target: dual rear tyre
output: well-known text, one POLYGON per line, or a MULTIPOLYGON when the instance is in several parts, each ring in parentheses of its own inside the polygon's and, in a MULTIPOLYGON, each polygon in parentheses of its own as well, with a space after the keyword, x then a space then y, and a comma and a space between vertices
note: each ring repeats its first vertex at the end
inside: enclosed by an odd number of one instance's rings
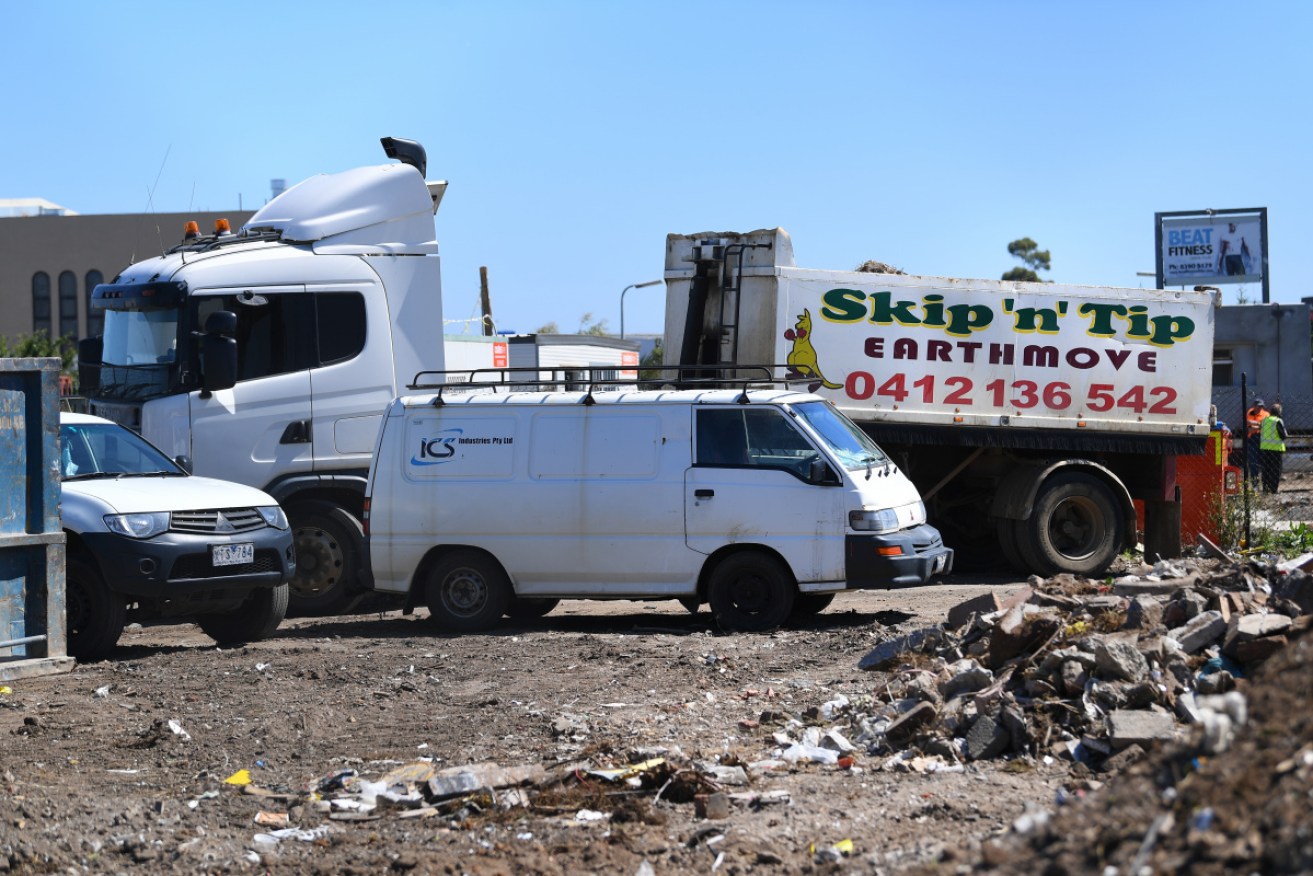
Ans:
POLYGON ((1045 576, 1066 572, 1085 575, 1098 575, 1110 566, 1119 552, 1125 523, 1121 507, 1111 489, 1100 479, 1081 471, 1055 474, 1042 485, 1033 506, 1031 517, 1025 520, 1000 519, 997 528, 1000 550, 1011 565, 1045 576))

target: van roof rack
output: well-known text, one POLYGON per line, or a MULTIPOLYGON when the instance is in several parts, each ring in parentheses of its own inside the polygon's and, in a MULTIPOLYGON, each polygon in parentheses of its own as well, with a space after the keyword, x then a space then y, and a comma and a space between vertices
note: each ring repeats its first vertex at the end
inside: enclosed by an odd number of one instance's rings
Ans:
POLYGON ((620 368, 609 365, 574 368, 529 366, 419 371, 407 387, 411 391, 435 390, 433 406, 444 405, 443 393, 447 391, 466 392, 473 389, 510 392, 537 391, 558 388, 565 391, 585 391, 581 404, 594 405, 593 391, 633 387, 637 389, 695 389, 738 388, 742 391, 737 402, 748 404, 747 390, 754 388, 788 387, 792 384, 816 382, 811 378, 799 375, 787 365, 680 365, 645 367, 641 370, 650 376, 635 378, 619 378, 614 376, 620 368), (775 375, 780 371, 786 373, 782 378, 775 375))

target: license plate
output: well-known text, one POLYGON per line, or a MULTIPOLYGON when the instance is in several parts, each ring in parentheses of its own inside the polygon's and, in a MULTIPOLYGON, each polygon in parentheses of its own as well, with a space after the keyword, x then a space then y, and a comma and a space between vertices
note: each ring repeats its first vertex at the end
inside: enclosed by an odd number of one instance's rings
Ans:
POLYGON ((253 563, 254 559, 254 543, 238 543, 223 545, 211 545, 213 566, 229 566, 253 563))

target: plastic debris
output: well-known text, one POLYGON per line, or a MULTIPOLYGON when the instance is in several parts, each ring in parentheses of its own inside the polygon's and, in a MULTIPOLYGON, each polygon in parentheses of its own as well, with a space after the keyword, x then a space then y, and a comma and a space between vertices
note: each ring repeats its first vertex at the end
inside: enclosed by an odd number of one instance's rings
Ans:
POLYGON ((249 769, 240 769, 225 779, 224 784, 243 786, 249 785, 252 781, 249 769))

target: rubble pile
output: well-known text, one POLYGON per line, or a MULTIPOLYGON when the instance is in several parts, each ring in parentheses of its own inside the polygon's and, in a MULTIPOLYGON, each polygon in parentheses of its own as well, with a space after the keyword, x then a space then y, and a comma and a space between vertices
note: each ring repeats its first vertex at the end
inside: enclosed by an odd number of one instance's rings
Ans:
MULTIPOLYGON (((1269 569, 1187 560, 1138 567, 1130 574, 1100 582, 1063 575, 1047 580, 1032 577, 1028 586, 1001 603, 992 593, 955 607, 944 624, 921 628, 886 640, 860 660, 860 669, 885 672, 887 681, 869 696, 827 704, 834 726, 827 732, 812 728, 812 742, 839 755, 855 752, 881 756, 884 768, 927 772, 957 768, 965 763, 1016 754, 1069 758, 1097 772, 1117 771, 1140 758, 1148 746, 1202 732, 1208 752, 1224 751, 1245 716, 1244 696, 1236 692, 1236 682, 1285 646, 1291 633, 1307 628, 1313 620, 1313 579, 1295 564, 1269 569)), ((806 751, 809 740, 776 736, 778 742, 806 751)))

